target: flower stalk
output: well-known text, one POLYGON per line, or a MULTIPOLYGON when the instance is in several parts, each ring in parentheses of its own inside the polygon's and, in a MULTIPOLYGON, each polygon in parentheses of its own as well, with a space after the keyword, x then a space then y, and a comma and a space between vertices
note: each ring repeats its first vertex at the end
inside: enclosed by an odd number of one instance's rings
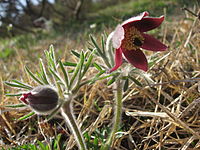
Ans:
POLYGON ((111 133, 108 138, 106 143, 101 148, 101 150, 109 150, 113 143, 115 137, 120 125, 121 120, 122 106, 123 90, 123 81, 118 78, 118 79, 115 83, 116 90, 115 105, 116 105, 115 108, 114 113, 115 111, 114 116, 114 120, 112 129, 111 133))
POLYGON ((84 141, 84 139, 80 130, 73 115, 72 108, 71 100, 68 100, 64 101, 64 102, 61 108, 61 113, 67 124, 69 128, 69 130, 70 128, 74 136, 80 150, 87 150, 86 145, 84 141))

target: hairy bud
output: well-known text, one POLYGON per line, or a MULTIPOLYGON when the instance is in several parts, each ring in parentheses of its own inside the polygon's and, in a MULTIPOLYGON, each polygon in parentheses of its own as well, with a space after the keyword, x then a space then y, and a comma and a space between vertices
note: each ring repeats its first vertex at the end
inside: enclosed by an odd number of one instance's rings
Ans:
POLYGON ((58 102, 58 95, 57 93, 52 87, 48 86, 39 86, 37 87, 36 87, 32 90, 29 92, 23 94, 20 98, 20 100, 32 108, 33 110, 34 111, 39 114, 48 114, 52 112, 57 106, 58 102))

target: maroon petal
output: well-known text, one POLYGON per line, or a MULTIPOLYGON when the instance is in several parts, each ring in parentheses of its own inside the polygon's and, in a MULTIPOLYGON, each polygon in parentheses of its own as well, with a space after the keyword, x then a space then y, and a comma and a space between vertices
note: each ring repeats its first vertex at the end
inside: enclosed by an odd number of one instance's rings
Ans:
POLYGON ((137 16, 133 17, 130 18, 122 23, 122 26, 126 26, 128 24, 138 21, 142 20, 144 17, 149 15, 149 13, 145 11, 145 12, 142 13, 137 16))
POLYGON ((142 33, 144 34, 142 34, 145 39, 143 45, 140 47, 147 50, 156 51, 163 51, 167 49, 167 46, 162 43, 158 40, 151 36, 147 34, 142 33))
POLYGON ((126 59, 134 66, 139 69, 141 69, 145 71, 149 70, 148 69, 148 65, 146 57, 143 52, 139 49, 135 50, 124 50, 123 48, 123 53, 126 59))
POLYGON ((133 26, 137 28, 138 30, 142 32, 146 32, 153 29, 157 28, 164 20, 164 16, 162 16, 157 18, 155 17, 145 17, 141 19, 143 20, 136 21, 129 24, 129 26, 133 26))
POLYGON ((123 49, 120 48, 116 49, 115 56, 115 66, 110 70, 108 71, 111 72, 112 72, 118 69, 122 64, 122 50, 123 49))

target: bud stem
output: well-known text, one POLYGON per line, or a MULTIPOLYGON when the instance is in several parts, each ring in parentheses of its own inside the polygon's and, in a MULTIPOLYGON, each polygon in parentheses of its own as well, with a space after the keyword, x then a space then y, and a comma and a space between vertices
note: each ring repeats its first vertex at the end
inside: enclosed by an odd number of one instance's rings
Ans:
POLYGON ((84 150, 88 149, 86 147, 86 143, 85 145, 84 139, 80 130, 73 115, 71 103, 71 100, 67 100, 67 102, 66 100, 61 108, 61 113, 64 118, 66 122, 69 127, 69 128, 72 132, 74 136, 80 150, 84 150))
POLYGON ((123 90, 123 81, 121 81, 118 77, 118 79, 115 83, 115 85, 117 89, 116 94, 116 96, 115 101, 116 99, 115 106, 116 104, 115 108, 114 121, 111 133, 108 139, 107 138, 107 142, 101 147, 101 150, 109 150, 113 143, 113 141, 115 137, 115 135, 119 128, 121 119, 122 107, 123 90))

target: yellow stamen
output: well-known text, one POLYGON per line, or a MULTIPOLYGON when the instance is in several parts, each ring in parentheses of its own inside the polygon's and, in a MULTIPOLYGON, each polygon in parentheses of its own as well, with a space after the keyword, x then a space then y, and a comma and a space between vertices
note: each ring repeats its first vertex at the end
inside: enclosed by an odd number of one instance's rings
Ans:
POLYGON ((142 46, 143 42, 144 42, 144 38, 139 30, 134 27, 129 27, 131 28, 127 28, 123 29, 125 30, 125 36, 122 42, 122 48, 126 49, 127 50, 135 50, 142 46))

